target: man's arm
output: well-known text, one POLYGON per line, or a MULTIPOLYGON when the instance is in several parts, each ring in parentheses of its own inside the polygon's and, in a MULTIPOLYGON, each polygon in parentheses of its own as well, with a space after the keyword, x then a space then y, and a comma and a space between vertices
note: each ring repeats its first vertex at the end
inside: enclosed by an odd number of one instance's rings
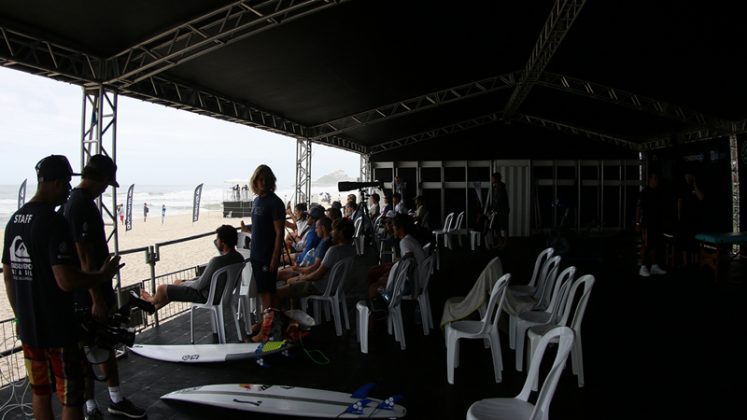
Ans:
POLYGON ((218 264, 217 257, 212 257, 207 266, 200 277, 196 279, 191 281, 187 281, 179 283, 179 285, 187 286, 196 289, 200 291, 209 289, 212 279, 214 272, 219 269, 218 264))
POLYGON ((303 282, 303 281, 314 282, 322 279, 329 270, 326 266, 320 264, 318 268, 314 271, 310 273, 305 275, 301 275, 295 278, 291 278, 288 282, 290 283, 303 282))
MULTIPOLYGON (((93 253, 91 241, 83 241, 81 242, 75 242, 76 251, 79 257, 81 270, 87 272, 93 272, 97 271, 102 267, 93 267, 93 253)), ((100 320, 105 319, 108 308, 98 287, 91 287, 89 290, 93 305, 92 309, 92 313, 95 319, 100 320)))
POLYGON ((3 274, 5 286, 6 294, 9 302, 11 306, 15 315, 16 311, 15 301, 14 286, 12 276, 11 267, 7 264, 3 264, 3 274))
POLYGON ((86 289, 94 286, 102 282, 110 280, 124 264, 120 264, 120 256, 115 256, 114 258, 108 259, 101 268, 101 269, 95 272, 85 272, 72 265, 56 264, 52 266, 52 270, 59 288, 68 292, 78 289, 86 289))

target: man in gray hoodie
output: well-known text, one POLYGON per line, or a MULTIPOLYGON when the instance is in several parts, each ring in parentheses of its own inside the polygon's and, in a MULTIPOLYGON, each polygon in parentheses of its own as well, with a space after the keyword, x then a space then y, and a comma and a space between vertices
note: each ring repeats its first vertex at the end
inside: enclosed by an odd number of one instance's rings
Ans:
MULTIPOLYGON (((236 248, 238 237, 236 229, 229 225, 222 225, 216 230, 217 238, 213 241, 221 255, 212 258, 201 276, 193 280, 177 280, 172 285, 159 284, 153 297, 142 289, 141 297, 154 305, 157 311, 172 301, 206 303, 213 275, 216 271, 231 264, 243 262, 244 260, 241 254, 237 252, 236 248)), ((217 292, 215 296, 220 296, 217 292)))

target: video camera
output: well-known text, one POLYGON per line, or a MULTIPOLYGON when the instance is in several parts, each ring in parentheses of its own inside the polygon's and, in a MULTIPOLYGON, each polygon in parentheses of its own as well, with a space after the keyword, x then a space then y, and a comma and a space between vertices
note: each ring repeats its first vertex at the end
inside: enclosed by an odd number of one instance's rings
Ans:
POLYGON ((379 181, 367 182, 353 182, 340 181, 338 184, 338 189, 340 192, 349 191, 357 189, 362 189, 371 187, 378 188, 383 190, 384 186, 383 182, 379 181))
POLYGON ((136 307, 151 314, 156 310, 152 304, 140 298, 134 291, 130 291, 130 297, 127 303, 120 308, 104 323, 99 322, 94 319, 89 308, 77 311, 82 331, 86 349, 86 355, 91 363, 102 363, 108 360, 109 353, 120 345, 133 346, 135 338, 135 330, 129 326, 131 310, 136 307), (106 359, 101 360, 103 355, 93 353, 104 353, 100 350, 106 351, 106 359))

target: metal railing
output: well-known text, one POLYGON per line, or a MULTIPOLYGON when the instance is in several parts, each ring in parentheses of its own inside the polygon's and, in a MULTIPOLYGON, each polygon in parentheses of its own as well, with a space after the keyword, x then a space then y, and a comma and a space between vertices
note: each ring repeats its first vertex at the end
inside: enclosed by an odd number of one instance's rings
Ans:
MULTIPOLYGON (((154 245, 120 251, 119 255, 145 253, 145 263, 150 266, 150 277, 134 283, 134 285, 122 286, 118 277, 116 289, 121 296, 121 291, 136 286, 142 289, 149 285, 148 292, 153 293, 160 284, 171 284, 176 280, 188 280, 196 277, 201 267, 199 265, 156 276, 156 266, 160 258, 160 249, 166 247, 202 238, 216 234, 212 231, 205 233, 191 236, 154 244, 154 245)), ((0 321, 0 389, 26 378, 23 354, 20 340, 17 335, 15 320, 11 318, 0 321)), ((153 327, 157 327, 160 323, 174 318, 189 310, 191 305, 189 302, 173 302, 152 315, 145 315, 135 328, 138 333, 153 327)), ((117 302, 121 305, 124 302, 117 302)))

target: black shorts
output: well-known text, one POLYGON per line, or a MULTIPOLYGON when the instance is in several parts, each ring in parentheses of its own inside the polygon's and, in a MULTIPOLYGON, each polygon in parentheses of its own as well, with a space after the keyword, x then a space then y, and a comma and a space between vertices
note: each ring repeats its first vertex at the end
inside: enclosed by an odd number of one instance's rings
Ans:
POLYGON ((201 303, 205 303, 207 300, 199 291, 191 287, 184 286, 178 285, 167 285, 166 292, 167 296, 170 301, 188 302, 201 303))
POLYGON ((252 262, 253 276, 256 283, 258 293, 275 293, 276 291, 277 271, 273 272, 269 272, 269 264, 265 263, 258 263, 252 262))

